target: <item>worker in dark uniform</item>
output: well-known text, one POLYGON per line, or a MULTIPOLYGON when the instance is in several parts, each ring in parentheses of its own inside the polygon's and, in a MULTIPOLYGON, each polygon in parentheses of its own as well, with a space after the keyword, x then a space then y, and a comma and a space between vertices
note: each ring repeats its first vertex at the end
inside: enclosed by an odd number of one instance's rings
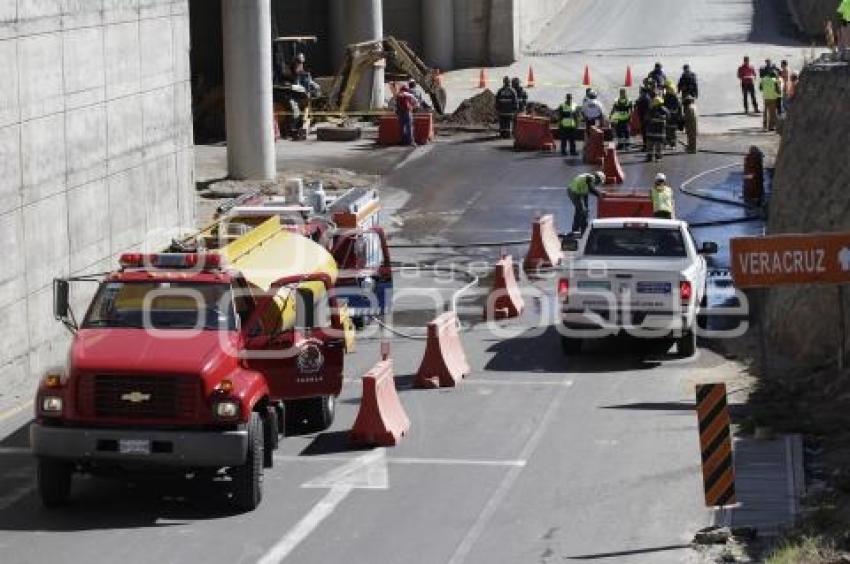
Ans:
POLYGON ((647 124, 647 154, 646 161, 649 162, 662 160, 667 127, 669 116, 669 111, 664 106, 664 101, 660 98, 655 98, 652 102, 647 124))
POLYGON ((686 64, 683 68, 683 72, 679 80, 677 87, 678 92, 682 98, 691 97, 695 100, 699 98, 698 80, 696 74, 691 70, 690 65, 686 64))
POLYGON ((526 111, 528 102, 528 93, 523 87, 519 78, 516 77, 511 80, 511 86, 517 94, 518 102, 518 110, 521 114, 526 111))
POLYGON ((640 91, 640 95, 635 103, 635 113, 636 111, 640 123, 640 127, 643 143, 642 151, 647 151, 647 130, 650 111, 653 98, 650 88, 642 87, 640 91))
POLYGON ((672 81, 668 81, 663 99, 665 108, 670 112, 667 119, 666 134, 666 144, 672 148, 676 148, 677 137, 677 133, 682 122, 682 108, 680 100, 673 85, 672 81))
POLYGON ((519 103, 518 96, 515 90, 511 86, 509 77, 503 77, 503 87, 497 92, 496 99, 496 108, 499 118, 500 138, 507 139, 512 136, 512 127, 515 115, 518 111, 519 103))
POLYGON ((697 153, 698 118, 694 97, 688 96, 684 98, 683 104, 684 108, 683 113, 684 128, 687 139, 687 153, 692 154, 697 153))

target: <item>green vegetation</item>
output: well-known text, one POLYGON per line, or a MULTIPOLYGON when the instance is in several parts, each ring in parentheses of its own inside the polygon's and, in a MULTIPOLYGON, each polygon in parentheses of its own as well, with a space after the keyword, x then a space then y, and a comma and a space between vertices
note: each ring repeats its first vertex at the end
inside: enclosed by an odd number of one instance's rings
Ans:
POLYGON ((774 551, 766 560, 766 564, 830 564, 838 561, 838 554, 833 547, 832 543, 820 537, 804 537, 797 540, 791 541, 774 551))

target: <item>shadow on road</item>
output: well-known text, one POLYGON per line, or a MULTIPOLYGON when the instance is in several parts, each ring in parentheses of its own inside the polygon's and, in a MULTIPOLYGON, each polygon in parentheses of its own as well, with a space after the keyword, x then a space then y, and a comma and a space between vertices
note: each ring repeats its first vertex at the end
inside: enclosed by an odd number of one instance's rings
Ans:
POLYGON ((328 455, 351 452, 363 452, 373 450, 369 447, 358 447, 352 444, 350 438, 350 431, 340 431, 326 432, 318 434, 311 443, 300 452, 298 456, 303 456, 307 457, 314 456, 328 455))
POLYGON ((532 330, 521 336, 496 342, 488 348, 488 352, 495 354, 485 366, 485 370, 499 372, 552 373, 571 374, 621 372, 625 371, 650 370, 659 366, 670 347, 669 343, 623 338, 610 338, 587 344, 582 355, 566 356, 561 351, 558 332, 554 327, 550 327, 541 335, 539 330, 532 330))

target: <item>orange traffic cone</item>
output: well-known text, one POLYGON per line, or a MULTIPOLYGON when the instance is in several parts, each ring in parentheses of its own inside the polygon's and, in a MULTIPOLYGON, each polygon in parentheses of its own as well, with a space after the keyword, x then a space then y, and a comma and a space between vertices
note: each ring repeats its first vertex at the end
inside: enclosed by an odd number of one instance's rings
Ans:
POLYGON ((586 86, 591 86, 591 78, 589 66, 586 65, 585 68, 584 72, 583 85, 586 86))
POLYGON ((486 73, 485 69, 482 68, 480 71, 478 88, 483 89, 487 88, 487 80, 486 73))
POLYGON ((630 66, 627 66, 627 69, 624 84, 625 87, 629 88, 633 86, 633 80, 632 71, 630 66))
POLYGON ((527 82, 527 88, 533 88, 535 85, 535 80, 533 68, 534 67, 530 66, 529 67, 527 82))

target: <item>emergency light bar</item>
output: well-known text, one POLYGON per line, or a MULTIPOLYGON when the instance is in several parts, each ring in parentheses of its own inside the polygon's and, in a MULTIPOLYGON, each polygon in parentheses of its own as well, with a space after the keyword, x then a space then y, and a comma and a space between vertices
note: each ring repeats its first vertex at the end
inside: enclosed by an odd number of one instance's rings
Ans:
POLYGON ((134 253, 125 253, 120 256, 119 263, 122 268, 137 268, 148 267, 166 269, 191 269, 198 268, 202 270, 212 270, 221 269, 223 262, 222 255, 207 253, 200 254, 196 253, 158 253, 154 254, 134 253))

